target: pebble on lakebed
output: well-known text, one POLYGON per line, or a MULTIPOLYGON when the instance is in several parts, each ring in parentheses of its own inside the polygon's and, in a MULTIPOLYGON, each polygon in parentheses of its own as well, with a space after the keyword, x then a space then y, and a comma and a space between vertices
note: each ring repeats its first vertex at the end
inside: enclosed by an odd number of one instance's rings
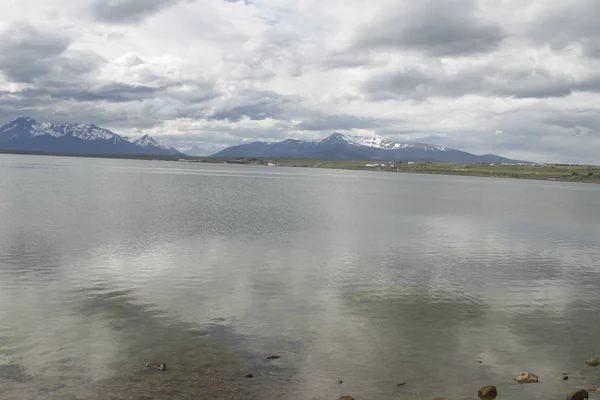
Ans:
POLYGON ((566 400, 581 400, 588 399, 589 397, 589 395, 587 391, 583 389, 581 389, 567 396, 566 400))
POLYGON ((477 393, 479 398, 482 399, 488 400, 489 399, 495 399, 498 395, 496 386, 490 385, 486 385, 488 386, 483 386, 478 389, 477 393))
POLYGON ((166 371, 166 363, 164 362, 160 363, 156 362, 147 362, 146 364, 145 362, 145 367, 157 369, 162 371, 166 371))
POLYGON ((600 361, 599 361, 596 359, 591 358, 586 360, 586 364, 589 366, 595 367, 599 365, 600 365, 600 361))
POLYGON ((539 382, 539 379, 537 375, 533 373, 529 372, 522 372, 517 376, 513 379, 518 383, 520 384, 529 383, 535 383, 539 382))

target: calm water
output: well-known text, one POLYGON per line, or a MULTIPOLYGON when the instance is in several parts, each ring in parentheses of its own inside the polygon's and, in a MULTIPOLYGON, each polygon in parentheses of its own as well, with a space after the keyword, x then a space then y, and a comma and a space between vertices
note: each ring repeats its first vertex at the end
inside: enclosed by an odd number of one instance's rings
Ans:
POLYGON ((478 385, 496 384, 503 398, 522 399, 562 398, 573 389, 600 384, 600 370, 584 366, 586 357, 600 357, 600 185, 345 171, 32 156, 0 155, 0 399, 182 398, 244 398, 335 399, 347 394, 360 399, 473 398, 478 385), (539 374, 540 384, 518 385, 511 378, 523 370, 539 374), (167 361, 168 372, 144 370, 144 362, 167 361), (283 358, 267 362, 264 357, 275 352, 283 358), (570 372, 569 381, 559 379, 562 372, 570 372), (255 379, 240 378, 251 371, 255 379))

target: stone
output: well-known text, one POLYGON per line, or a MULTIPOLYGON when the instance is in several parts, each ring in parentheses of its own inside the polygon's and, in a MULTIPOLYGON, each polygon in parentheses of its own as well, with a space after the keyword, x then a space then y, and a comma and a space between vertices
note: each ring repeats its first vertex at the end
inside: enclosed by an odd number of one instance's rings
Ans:
POLYGON ((570 378, 566 375, 565 374, 562 378, 562 380, 567 380, 570 378))
POLYGON ((270 360, 277 359, 281 358, 281 356, 277 355, 271 355, 266 358, 270 360))
POLYGON ((496 386, 490 385, 486 385, 488 386, 483 386, 478 389, 477 393, 479 398, 482 399, 495 399, 497 396, 497 390, 496 386))
POLYGON ((253 378, 254 376, 254 375, 250 373, 250 374, 245 375, 244 377, 247 378, 253 378))
POLYGON ((353 397, 349 396, 344 396, 340 397, 340 400, 356 400, 353 397))
POLYGON ((533 373, 529 372, 523 372, 514 378, 516 382, 520 384, 529 383, 535 383, 539 382, 539 379, 537 375, 533 373))
POLYGON ((587 391, 583 389, 581 389, 567 396, 566 400, 581 400, 588 399, 589 397, 589 395, 587 391))
POLYGON ((341 380, 339 380, 338 383, 341 384, 344 382, 341 380))
POLYGON ((153 362, 149 362, 145 363, 145 367, 157 369, 162 371, 166 371, 166 363, 162 362, 163 363, 153 362))
POLYGON ((600 361, 599 361, 596 359, 591 358, 586 360, 586 364, 589 366, 595 367, 599 365, 600 365, 600 361))

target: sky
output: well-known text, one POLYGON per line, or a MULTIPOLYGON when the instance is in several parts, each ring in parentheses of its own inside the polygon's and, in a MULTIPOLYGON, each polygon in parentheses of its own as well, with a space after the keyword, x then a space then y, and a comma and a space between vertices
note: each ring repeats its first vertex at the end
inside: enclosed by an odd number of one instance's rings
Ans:
POLYGON ((532 161, 600 164, 600 23, 600 0, 313 0, 0 0, 0 124, 26 114, 40 121, 93 123, 132 138, 148 133, 163 143, 178 148, 224 146, 259 140, 318 139, 335 132, 441 145, 481 154, 491 153, 532 161))

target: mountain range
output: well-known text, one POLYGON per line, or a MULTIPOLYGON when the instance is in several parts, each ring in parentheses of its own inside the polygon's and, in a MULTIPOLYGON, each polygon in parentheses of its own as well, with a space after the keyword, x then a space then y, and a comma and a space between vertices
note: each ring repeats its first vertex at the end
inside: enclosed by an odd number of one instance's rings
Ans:
POLYGON ((321 140, 299 140, 289 139, 278 142, 255 142, 229 147, 211 156, 214 157, 259 157, 282 158, 300 158, 377 161, 447 162, 490 163, 532 164, 532 162, 511 159, 492 154, 478 155, 442 146, 412 142, 400 143, 373 137, 351 136, 339 133, 333 134, 321 140))
POLYGON ((29 117, 20 117, 0 127, 0 150, 73 154, 95 154, 170 155, 184 156, 185 155, 174 148, 161 145, 149 135, 145 135, 136 140, 121 136, 111 131, 92 124, 75 123, 61 124, 54 124, 47 122, 40 123, 29 117))
POLYGON ((0 150, 73 154, 110 154, 196 156, 227 157, 309 158, 324 159, 376 161, 454 162, 517 163, 531 163, 527 161, 514 160, 492 154, 477 155, 441 146, 413 142, 399 143, 374 137, 352 136, 339 133, 334 133, 324 139, 314 140, 301 140, 289 139, 278 142, 255 142, 224 148, 216 145, 211 148, 200 149, 195 145, 189 150, 180 151, 172 147, 163 146, 149 135, 133 140, 92 124, 75 123, 57 124, 46 122, 39 123, 30 117, 20 117, 0 127, 0 150))

